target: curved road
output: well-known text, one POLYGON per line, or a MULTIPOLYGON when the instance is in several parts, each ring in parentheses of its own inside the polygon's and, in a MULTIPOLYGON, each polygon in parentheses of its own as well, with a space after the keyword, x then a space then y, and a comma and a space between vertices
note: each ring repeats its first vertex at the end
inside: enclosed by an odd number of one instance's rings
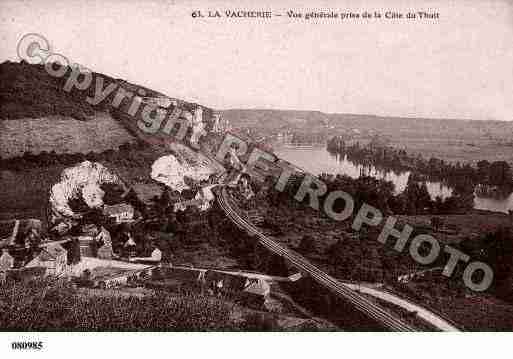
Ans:
POLYGON ((414 303, 404 299, 396 295, 383 290, 372 288, 364 285, 360 285, 352 283, 345 283, 346 286, 351 289, 357 291, 396 305, 410 312, 415 312, 417 316, 429 323, 441 331, 459 331, 459 329, 438 315, 414 303))

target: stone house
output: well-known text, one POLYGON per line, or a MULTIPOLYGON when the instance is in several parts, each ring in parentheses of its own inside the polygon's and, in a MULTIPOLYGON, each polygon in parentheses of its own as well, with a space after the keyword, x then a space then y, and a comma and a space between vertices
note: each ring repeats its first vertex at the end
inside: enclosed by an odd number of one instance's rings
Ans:
POLYGON ((7 249, 2 249, 2 253, 0 256, 0 283, 1 283, 5 282, 7 275, 7 271, 13 268, 14 264, 14 258, 8 253, 7 249))
POLYGON ((259 278, 248 278, 245 284, 244 291, 244 292, 252 294, 256 296, 260 296, 264 298, 267 298, 270 294, 270 285, 266 280, 259 278))

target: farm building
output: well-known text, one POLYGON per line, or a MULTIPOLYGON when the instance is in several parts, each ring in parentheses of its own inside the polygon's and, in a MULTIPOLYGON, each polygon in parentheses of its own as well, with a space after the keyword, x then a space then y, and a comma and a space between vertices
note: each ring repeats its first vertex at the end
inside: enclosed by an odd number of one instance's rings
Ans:
POLYGON ((80 257, 94 257, 96 256, 94 248, 94 238, 90 236, 79 236, 75 238, 77 239, 79 243, 80 253, 80 257))
POLYGON ((25 267, 28 268, 38 267, 42 267, 46 268, 46 273, 49 275, 59 276, 65 272, 67 268, 67 252, 60 244, 55 244, 45 248, 28 263, 25 267))
POLYGON ((131 257, 135 257, 137 253, 136 248, 136 243, 133 238, 129 231, 127 234, 128 238, 124 244, 123 247, 124 252, 126 257, 131 258, 131 257))

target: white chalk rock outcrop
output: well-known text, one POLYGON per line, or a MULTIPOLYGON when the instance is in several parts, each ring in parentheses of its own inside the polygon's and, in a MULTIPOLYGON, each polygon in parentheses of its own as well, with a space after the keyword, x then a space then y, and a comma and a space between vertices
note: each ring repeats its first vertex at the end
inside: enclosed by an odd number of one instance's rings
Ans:
POLYGON ((69 201, 73 199, 77 199, 81 197, 90 208, 102 207, 104 192, 99 186, 104 183, 116 183, 124 187, 126 187, 120 178, 99 163, 87 161, 85 161, 75 166, 64 169, 60 177, 60 181, 51 187, 49 200, 50 208, 50 223, 56 224, 62 221, 71 220, 79 218, 80 214, 74 212, 69 205, 69 201))
POLYGON ((199 145, 199 139, 204 133, 205 135, 205 125, 203 122, 203 111, 202 107, 198 107, 194 110, 194 114, 192 120, 192 128, 193 132, 191 136, 191 143, 195 145, 199 145))
POLYGON ((184 162, 182 163, 173 155, 167 155, 159 158, 152 164, 151 178, 159 182, 164 184, 174 190, 181 192, 185 189, 189 189, 189 186, 185 183, 184 178, 186 176, 198 182, 202 180, 207 180, 211 174, 215 173, 213 169, 204 165, 193 166, 184 162))

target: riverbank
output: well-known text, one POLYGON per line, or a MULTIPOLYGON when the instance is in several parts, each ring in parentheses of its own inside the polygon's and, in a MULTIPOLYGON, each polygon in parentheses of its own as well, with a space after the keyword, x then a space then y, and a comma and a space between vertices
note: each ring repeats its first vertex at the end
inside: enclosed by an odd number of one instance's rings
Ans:
MULTIPOLYGON (((398 194, 404 191, 407 186, 411 171, 403 171, 383 168, 369 163, 364 164, 351 161, 347 156, 333 154, 326 150, 326 146, 321 143, 317 144, 305 146, 297 145, 286 145, 282 144, 275 147, 275 152, 279 157, 292 163, 314 175, 325 173, 346 175, 354 179, 358 178, 362 175, 368 175, 375 178, 393 182, 395 189, 394 193, 398 194)), ((508 213, 508 210, 513 209, 513 193, 505 196, 495 196, 482 192, 476 191, 474 194, 473 205, 474 209, 478 209, 508 213)), ((445 199, 454 194, 452 189, 445 183, 429 179, 425 179, 427 190, 432 200, 435 200, 437 196, 445 199)))

